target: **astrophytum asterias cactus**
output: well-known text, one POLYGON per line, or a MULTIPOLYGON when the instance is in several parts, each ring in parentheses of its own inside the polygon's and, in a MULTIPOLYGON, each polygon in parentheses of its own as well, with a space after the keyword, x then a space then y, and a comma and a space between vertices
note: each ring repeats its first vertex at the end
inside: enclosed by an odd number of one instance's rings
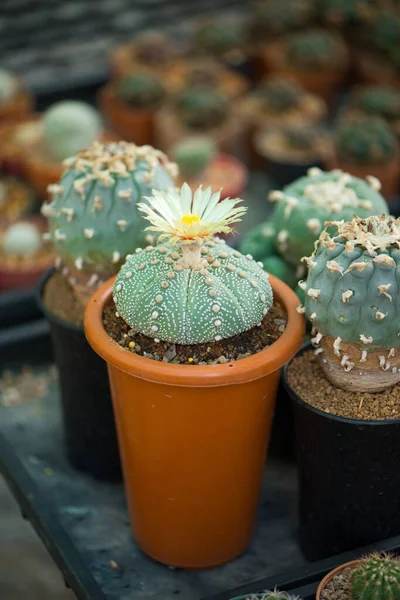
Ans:
POLYGON ((42 211, 49 221, 49 233, 65 272, 69 274, 73 284, 75 279, 88 282, 89 287, 100 279, 105 279, 116 272, 130 250, 145 241, 146 222, 137 206, 154 189, 162 190, 174 185, 174 177, 177 173, 177 167, 161 152, 149 146, 140 147, 124 142, 105 144, 96 143, 64 162, 66 169, 59 183, 50 186, 51 202, 43 204, 42 211))
POLYGON ((230 225, 240 220, 246 209, 237 206, 241 199, 227 199, 220 202, 220 194, 198 188, 193 195, 189 186, 185 183, 180 190, 171 189, 164 192, 153 191, 153 197, 147 198, 148 203, 138 205, 152 225, 147 229, 161 234, 159 245, 136 250, 135 254, 129 256, 119 273, 114 288, 114 300, 118 314, 135 330, 155 339, 182 344, 196 344, 231 337, 260 324, 272 305, 272 291, 267 275, 250 255, 243 256, 214 235, 220 232, 227 233, 231 230, 230 225))
POLYGON ((400 600, 400 559, 394 555, 374 553, 362 559, 354 570, 351 579, 352 587, 351 591, 353 600, 400 600))
POLYGON ((325 224, 335 233, 330 234, 325 230, 320 236, 313 254, 304 260, 308 263, 308 278, 301 285, 305 292, 305 313, 313 325, 316 335, 313 340, 318 349, 320 363, 327 377, 333 384, 346 389, 375 392, 400 382, 400 219, 383 215, 361 219, 356 217, 350 222, 329 222, 325 224))

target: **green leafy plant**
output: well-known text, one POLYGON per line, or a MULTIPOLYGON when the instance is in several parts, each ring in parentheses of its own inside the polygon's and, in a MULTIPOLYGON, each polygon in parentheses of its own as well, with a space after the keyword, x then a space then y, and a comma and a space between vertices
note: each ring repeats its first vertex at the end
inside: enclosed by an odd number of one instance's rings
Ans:
POLYGON ((238 49, 243 43, 243 29, 240 22, 229 22, 228 25, 224 19, 211 19, 199 25, 195 33, 193 42, 195 49, 201 52, 208 53, 218 58, 223 58, 229 53, 238 49))
POLYGON ((219 193, 212 194, 211 189, 198 188, 194 194, 186 183, 180 190, 171 189, 164 192, 153 191, 153 196, 139 206, 151 224, 148 229, 160 235, 160 243, 156 247, 150 246, 129 256, 119 273, 114 286, 114 299, 118 313, 135 330, 155 339, 183 344, 195 344, 227 338, 248 330, 262 321, 272 304, 272 291, 267 275, 250 255, 243 256, 214 235, 219 232, 228 233, 231 229, 230 225, 240 220, 246 209, 237 206, 241 199, 229 199, 221 201, 219 193))
POLYGON ((307 70, 319 70, 335 66, 342 63, 344 59, 345 51, 342 41, 337 36, 322 30, 312 30, 291 35, 286 42, 286 53, 287 61, 294 66, 307 70))
POLYGON ((180 173, 184 179, 190 179, 200 177, 210 163, 216 153, 217 149, 215 143, 210 138, 204 137, 190 137, 175 145, 171 150, 171 155, 173 159, 178 165, 180 173))
POLYGON ((4 103, 12 97, 15 92, 17 88, 17 79, 13 74, 8 71, 4 69, 0 69, 0 103, 4 103))
POLYGON ((398 152, 397 140, 395 134, 386 122, 378 117, 361 117, 354 119, 345 119, 339 122, 334 138, 335 148, 337 156, 340 161, 364 165, 368 165, 380 163, 385 163, 392 159, 398 152))
POLYGON ((392 555, 375 553, 362 559, 359 564, 354 570, 352 574, 352 598, 355 600, 399 600, 400 596, 400 560, 392 555))
POLYGON ((231 109, 231 105, 229 99, 216 89, 211 89, 207 87, 198 86, 191 89, 187 89, 182 92, 177 99, 175 105, 177 113, 182 123, 187 127, 191 129, 205 131, 217 127, 226 121, 231 109))
POLYGON ((157 76, 153 74, 139 71, 125 77, 120 80, 116 85, 116 95, 124 102, 135 108, 142 109, 151 108, 158 105, 166 97, 166 91, 163 85, 157 76))
POLYGON ((59 183, 50 186, 51 201, 42 205, 42 212, 49 220, 49 233, 63 267, 74 277, 84 278, 93 284, 114 274, 131 248, 145 241, 144 227, 145 223, 138 208, 138 203, 154 189, 165 189, 173 185, 177 167, 161 152, 149 146, 140 147, 125 142, 102 144, 96 142, 90 147, 64 162, 66 169, 59 183))
POLYGON ((57 161, 61 161, 75 154, 80 150, 92 144, 100 135, 103 129, 103 123, 99 112, 91 106, 83 102, 77 101, 63 101, 53 105, 44 113, 42 121, 43 125, 42 130, 43 145, 46 151, 57 161))

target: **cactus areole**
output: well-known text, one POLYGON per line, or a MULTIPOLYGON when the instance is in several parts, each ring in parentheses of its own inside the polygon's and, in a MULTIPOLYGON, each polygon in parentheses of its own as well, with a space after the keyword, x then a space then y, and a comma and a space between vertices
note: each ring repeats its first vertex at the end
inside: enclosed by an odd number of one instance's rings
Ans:
POLYGON ((114 301, 119 315, 135 330, 154 339, 182 344, 197 344, 231 337, 260 324, 272 305, 272 291, 267 274, 251 255, 244 256, 226 245, 224 241, 214 236, 219 232, 228 233, 231 229, 230 225, 240 220, 246 209, 238 206, 240 199, 228 199, 220 201, 220 193, 212 193, 210 188, 203 190, 200 186, 193 195, 189 186, 185 183, 180 190, 170 189, 165 192, 153 191, 153 196, 139 206, 151 224, 147 230, 161 234, 159 245, 136 250, 135 254, 129 255, 119 273, 114 286, 114 301))
POLYGON ((316 347, 322 369, 333 384, 348 390, 376 392, 400 382, 400 220, 390 216, 380 215, 363 219, 356 217, 351 222, 340 221, 328 222, 324 224, 335 233, 322 232, 316 244, 316 251, 306 260, 308 267, 307 281, 300 284, 305 293, 305 313, 313 324, 315 336, 313 342, 316 347))
POLYGON ((138 146, 124 142, 105 144, 96 143, 64 162, 66 169, 59 183, 50 186, 51 201, 43 205, 42 212, 49 220, 49 233, 64 270, 70 274, 71 284, 77 278, 93 284, 100 279, 108 278, 116 272, 130 250, 145 241, 145 223, 137 204, 153 189, 165 189, 173 185, 177 170, 176 164, 170 162, 163 153, 149 146, 138 146))

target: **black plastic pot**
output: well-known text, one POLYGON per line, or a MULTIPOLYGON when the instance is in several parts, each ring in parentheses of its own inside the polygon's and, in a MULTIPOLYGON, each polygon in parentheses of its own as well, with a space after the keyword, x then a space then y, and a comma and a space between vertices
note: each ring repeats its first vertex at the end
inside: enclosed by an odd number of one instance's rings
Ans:
POLYGON ((99 479, 110 481, 121 479, 121 470, 106 363, 93 351, 86 339, 83 328, 71 324, 59 318, 47 309, 42 300, 44 286, 54 272, 53 268, 43 276, 37 289, 37 301, 49 323, 56 364, 58 368, 66 451, 69 462, 77 469, 88 473, 99 479))
MULTIPOLYGON (((349 419, 331 415, 313 407, 300 399, 287 382, 287 364, 283 372, 283 379, 292 401, 296 434, 296 452, 299 471, 299 499, 300 543, 305 556, 310 560, 315 560, 381 540, 400 533, 400 483, 399 476, 400 454, 400 420, 368 421, 349 419)), ((311 348, 310 344, 299 353, 311 348)))
POLYGON ((271 431, 271 435, 268 452, 268 457, 278 458, 290 462, 295 462, 295 440, 293 410, 290 398, 285 386, 281 378, 278 389, 277 395, 276 406, 273 419, 271 431))

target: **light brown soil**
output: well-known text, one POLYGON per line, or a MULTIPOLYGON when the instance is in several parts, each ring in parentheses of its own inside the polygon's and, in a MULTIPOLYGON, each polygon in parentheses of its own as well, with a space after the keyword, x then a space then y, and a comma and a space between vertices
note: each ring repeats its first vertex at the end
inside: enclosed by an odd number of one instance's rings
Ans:
POLYGON ((290 385, 301 399, 313 406, 327 413, 344 417, 368 421, 375 420, 400 419, 400 384, 379 393, 351 392, 336 388, 330 384, 323 374, 313 350, 309 350, 293 360, 288 369, 288 380, 290 385))
POLYGON ((79 300, 76 296, 70 284, 61 272, 56 271, 49 279, 45 286, 43 294, 43 302, 47 309, 61 319, 74 325, 83 326, 84 308, 79 300))
POLYGON ((321 593, 322 600, 352 600, 351 587, 351 576, 353 569, 349 567, 344 569, 332 578, 321 593))
POLYGON ((220 364, 238 360, 259 352, 276 341, 284 330, 287 322, 287 317, 283 307, 276 302, 265 317, 261 326, 227 339, 196 345, 182 345, 165 342, 157 342, 153 339, 134 331, 119 317, 115 316, 115 307, 111 304, 106 306, 103 315, 104 326, 110 337, 129 351, 154 360, 179 364, 220 364))

